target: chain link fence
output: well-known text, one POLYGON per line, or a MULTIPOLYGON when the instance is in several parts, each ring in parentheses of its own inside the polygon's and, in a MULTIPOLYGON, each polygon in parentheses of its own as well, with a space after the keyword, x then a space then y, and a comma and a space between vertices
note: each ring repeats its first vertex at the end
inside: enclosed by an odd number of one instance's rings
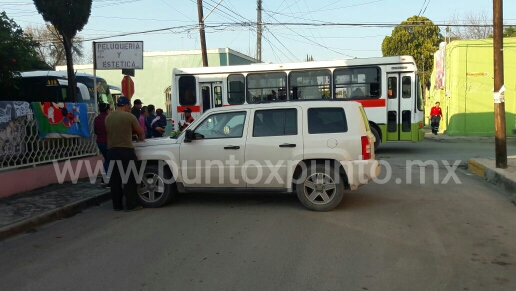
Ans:
POLYGON ((90 132, 90 138, 79 137, 65 138, 51 138, 41 139, 38 130, 37 123, 32 113, 26 116, 11 120, 9 125, 0 132, 0 171, 19 168, 75 158, 98 155, 98 149, 95 140, 93 122, 96 115, 94 112, 88 112, 88 121, 90 132))

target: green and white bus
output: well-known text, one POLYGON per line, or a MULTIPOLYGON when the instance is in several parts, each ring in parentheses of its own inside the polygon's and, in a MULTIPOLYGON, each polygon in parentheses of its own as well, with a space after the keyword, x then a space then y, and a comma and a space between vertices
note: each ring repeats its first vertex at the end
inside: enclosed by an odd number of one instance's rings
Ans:
POLYGON ((424 111, 421 86, 415 61, 412 56, 394 56, 388 57, 318 61, 297 63, 267 64, 263 63, 250 65, 190 68, 173 68, 171 92, 172 119, 176 125, 178 121, 184 122, 183 110, 190 107, 194 118, 213 107, 236 105, 263 102, 283 102, 293 100, 335 99, 360 102, 366 111, 372 131, 376 137, 375 149, 382 143, 394 141, 407 141, 418 142, 424 139, 423 121, 424 111))

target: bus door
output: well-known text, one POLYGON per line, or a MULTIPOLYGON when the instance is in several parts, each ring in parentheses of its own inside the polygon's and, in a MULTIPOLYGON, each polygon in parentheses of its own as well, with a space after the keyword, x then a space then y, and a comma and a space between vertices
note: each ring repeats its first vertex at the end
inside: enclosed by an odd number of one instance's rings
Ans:
POLYGON ((199 83, 200 93, 201 99, 202 105, 201 103, 203 113, 211 108, 218 107, 222 106, 222 82, 210 82, 208 83, 199 83))
POLYGON ((412 116, 414 113, 412 112, 414 100, 414 85, 412 77, 413 74, 407 73, 391 73, 387 75, 387 135, 387 141, 408 141, 412 140, 412 116))

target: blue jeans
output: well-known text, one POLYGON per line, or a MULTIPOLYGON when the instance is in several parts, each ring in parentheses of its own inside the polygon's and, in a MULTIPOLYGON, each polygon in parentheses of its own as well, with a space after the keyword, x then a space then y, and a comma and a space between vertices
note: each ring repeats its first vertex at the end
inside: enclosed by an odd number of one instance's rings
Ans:
POLYGON ((104 172, 107 176, 108 172, 109 160, 108 154, 107 143, 97 143, 99 149, 104 159, 103 168, 104 166, 104 172))

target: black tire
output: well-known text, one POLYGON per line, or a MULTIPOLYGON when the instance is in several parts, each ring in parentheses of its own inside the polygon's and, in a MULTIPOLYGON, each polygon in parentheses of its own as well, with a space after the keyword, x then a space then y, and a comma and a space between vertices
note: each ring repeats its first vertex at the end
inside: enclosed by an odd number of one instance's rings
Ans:
POLYGON ((138 187, 138 200, 141 205, 148 208, 157 208, 166 204, 172 200, 176 200, 178 196, 176 185, 175 183, 170 183, 172 179, 172 175, 169 169, 164 169, 161 174, 157 165, 147 165, 145 168, 141 183, 138 187), (169 180, 169 183, 165 182, 169 180))
POLYGON ((304 179, 296 184, 296 191, 298 198, 303 205, 310 210, 320 212, 329 211, 338 206, 341 202, 344 196, 344 181, 334 170, 334 166, 318 164, 315 167, 307 166, 306 172, 301 175, 304 179), (324 198, 323 191, 330 200, 324 198), (318 180, 323 183, 314 182, 314 179, 318 180), (328 189, 331 185, 335 187, 331 189, 328 189), (317 187, 317 188, 310 187, 312 186, 317 187), (310 190, 314 190, 311 193, 310 190))
POLYGON ((375 137, 374 147, 375 151, 376 153, 376 151, 379 147, 381 143, 381 138, 378 131, 373 127, 370 127, 372 133, 375 137))

